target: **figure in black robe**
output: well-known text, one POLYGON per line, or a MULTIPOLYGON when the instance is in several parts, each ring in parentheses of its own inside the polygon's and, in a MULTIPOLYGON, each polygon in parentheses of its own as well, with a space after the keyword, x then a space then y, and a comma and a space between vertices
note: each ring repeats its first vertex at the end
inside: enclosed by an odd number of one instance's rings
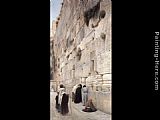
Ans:
POLYGON ((55 99, 56 101, 56 108, 59 112, 60 107, 59 109, 60 105, 58 103, 58 94, 59 94, 58 92, 55 99))
POLYGON ((64 93, 62 97, 61 108, 61 114, 64 115, 68 113, 69 111, 68 107, 69 95, 65 93, 64 93))
POLYGON ((82 102, 82 92, 81 94, 82 85, 80 84, 78 88, 76 90, 75 94, 75 98, 74 103, 78 103, 82 102))

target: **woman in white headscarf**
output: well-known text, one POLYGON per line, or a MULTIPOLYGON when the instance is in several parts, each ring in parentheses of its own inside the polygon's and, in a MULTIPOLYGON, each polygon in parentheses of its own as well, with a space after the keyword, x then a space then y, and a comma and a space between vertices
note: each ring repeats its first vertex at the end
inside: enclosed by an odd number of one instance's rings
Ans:
POLYGON ((78 84, 77 84, 73 87, 72 92, 72 101, 76 100, 75 99, 75 93, 78 86, 78 84))
POLYGON ((63 85, 60 85, 60 87, 58 91, 59 92, 58 97, 59 110, 57 111, 60 112, 61 111, 61 107, 62 97, 65 91, 65 89, 63 85))

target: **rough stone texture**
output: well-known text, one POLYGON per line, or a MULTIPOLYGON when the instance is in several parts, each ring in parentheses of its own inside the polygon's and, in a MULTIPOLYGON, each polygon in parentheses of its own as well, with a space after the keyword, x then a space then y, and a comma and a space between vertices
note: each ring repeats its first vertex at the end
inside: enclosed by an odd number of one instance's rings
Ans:
POLYGON ((55 61, 54 50, 53 51, 54 45, 54 38, 56 30, 56 21, 53 21, 52 24, 52 26, 50 34, 50 87, 54 89, 54 92, 57 88, 56 87, 56 80, 54 79, 54 75, 55 63, 54 65, 55 61))
POLYGON ((56 31, 53 38, 54 42, 54 48, 53 48, 55 60, 54 61, 54 79, 56 82, 56 89, 59 84, 63 83, 66 87, 68 93, 71 93, 72 86, 79 83, 86 84, 89 89, 89 97, 92 98, 95 104, 98 109, 111 114, 111 80, 112 82, 111 75, 111 45, 111 0, 101 0, 99 3, 99 0, 64 0, 63 3, 60 14, 59 19, 56 26, 56 31), (87 19, 84 13, 89 11, 90 13, 87 15, 93 15, 90 17, 88 26, 86 21, 87 19), (99 17, 101 9, 105 11, 105 17, 100 19, 99 17), (99 9, 94 8, 95 5, 99 5, 99 9), (94 11, 96 12, 91 12, 94 11))

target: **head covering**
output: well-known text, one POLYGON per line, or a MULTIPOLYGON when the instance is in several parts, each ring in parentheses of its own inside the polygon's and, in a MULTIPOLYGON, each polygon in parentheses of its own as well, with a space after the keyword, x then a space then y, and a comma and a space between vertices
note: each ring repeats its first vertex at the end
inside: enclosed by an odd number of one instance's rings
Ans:
POLYGON ((60 88, 59 90, 58 103, 61 104, 63 94, 65 93, 65 88, 60 88))
POLYGON ((78 84, 77 84, 73 87, 72 91, 74 94, 78 86, 78 84))
POLYGON ((62 84, 60 84, 60 88, 64 88, 64 85, 62 84))
POLYGON ((79 84, 79 87, 82 88, 82 84, 79 84))

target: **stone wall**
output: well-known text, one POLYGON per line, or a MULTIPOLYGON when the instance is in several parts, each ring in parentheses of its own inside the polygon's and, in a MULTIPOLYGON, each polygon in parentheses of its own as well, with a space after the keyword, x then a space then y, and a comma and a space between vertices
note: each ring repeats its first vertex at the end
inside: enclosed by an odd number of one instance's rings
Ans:
POLYGON ((93 101, 97 108, 107 113, 111 113, 111 74, 112 76, 111 69, 111 55, 112 49, 111 42, 111 0, 64 0, 62 4, 60 15, 57 20, 56 24, 57 26, 56 31, 54 37, 54 59, 55 57, 54 66, 54 80, 56 80, 58 84, 64 83, 69 94, 73 86, 78 83, 86 84, 89 89, 89 97, 93 99, 93 101))

